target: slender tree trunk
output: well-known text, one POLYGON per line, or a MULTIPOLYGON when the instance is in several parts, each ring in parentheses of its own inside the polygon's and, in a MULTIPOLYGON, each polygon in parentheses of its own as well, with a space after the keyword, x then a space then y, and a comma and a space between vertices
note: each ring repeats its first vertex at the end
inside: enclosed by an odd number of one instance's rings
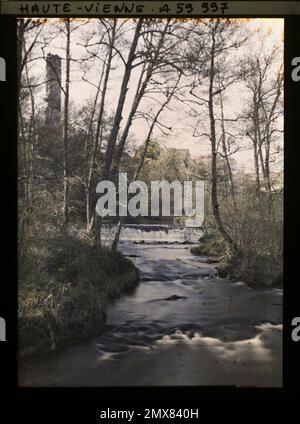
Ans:
POLYGON ((94 205, 92 206, 93 195, 92 190, 92 183, 93 173, 95 165, 96 155, 99 149, 99 145, 102 125, 103 125, 103 117, 108 83, 109 75, 110 75, 113 50, 115 39, 116 23, 116 19, 114 22, 108 56, 107 63, 105 69, 105 73, 100 104, 99 109, 95 139, 92 150, 91 160, 89 165, 89 169, 87 185, 87 214, 88 222, 87 229, 90 231, 92 228, 94 221, 92 217, 94 209, 94 205))
MULTIPOLYGON (((117 173, 119 169, 120 163, 124 150, 125 145, 133 119, 142 98, 143 98, 144 94, 153 72, 154 68, 157 63, 158 59, 165 37, 167 30, 169 26, 169 20, 164 28, 154 55, 153 59, 148 67, 144 81, 142 83, 142 79, 144 71, 142 71, 139 81, 137 85, 136 93, 133 104, 130 111, 121 139, 119 143, 112 172, 113 179, 115 178, 117 173)), ((115 250, 117 249, 122 228, 125 221, 125 217, 120 217, 117 227, 117 230, 112 245, 112 249, 115 250)), ((155 125, 157 121, 159 115, 163 109, 169 101, 163 104, 165 105, 160 109, 151 125, 146 142, 146 146, 148 146, 149 141, 155 125)), ((134 178, 137 179, 139 173, 141 169, 143 160, 142 158, 141 164, 134 178)), ((144 152, 146 155, 146 148, 144 152)))
POLYGON ((23 65, 23 59, 24 39, 24 35, 26 26, 26 22, 22 19, 19 19, 17 23, 17 100, 19 103, 20 93, 21 79, 22 75, 23 65))
MULTIPOLYGON (((127 60, 123 77, 116 111, 111 132, 108 141, 104 159, 104 164, 102 172, 102 180, 106 180, 110 177, 110 173, 113 156, 122 117, 124 105, 128 89, 128 85, 131 74, 133 68, 133 64, 140 35, 143 21, 142 17, 137 23, 127 60)), ((98 251, 101 249, 101 232, 102 218, 95 213, 94 216, 93 226, 94 232, 95 245, 98 251)))
POLYGON ((26 139, 25 144, 27 169, 26 179, 27 183, 26 208, 28 216, 28 224, 30 225, 31 218, 33 210, 33 174, 34 152, 34 147, 36 131, 35 124, 35 103, 33 91, 31 85, 30 87, 30 82, 27 63, 25 65, 25 72, 27 85, 29 86, 29 92, 31 108, 31 114, 29 124, 27 141, 26 139))
MULTIPOLYGON (((180 74, 173 89, 167 98, 162 104, 156 113, 150 127, 144 143, 144 149, 142 154, 141 159, 134 176, 133 181, 136 181, 138 178, 144 163, 148 148, 152 135, 154 129, 160 115, 171 100, 177 88, 182 75, 180 74)), ((115 250, 117 249, 121 232, 123 226, 125 221, 125 217, 120 217, 118 225, 116 234, 112 245, 112 249, 115 250)))
POLYGON ((224 239, 234 250, 238 250, 236 243, 225 229, 222 221, 219 208, 218 195, 217 165, 217 151, 216 130, 214 110, 214 90, 215 68, 215 27, 212 30, 212 41, 211 54, 210 69, 209 92, 209 99, 208 106, 209 110, 210 128, 211 152, 212 153, 211 168, 211 189, 212 207, 217 227, 220 233, 224 239))
POLYGON ((69 139, 69 100, 70 78, 70 43, 71 35, 70 20, 71 19, 67 18, 65 23, 66 31, 66 78, 64 110, 64 125, 63 148, 63 180, 64 184, 63 189, 63 222, 64 226, 68 226, 69 220, 69 193, 70 189, 69 184, 69 163, 68 159, 69 139))
POLYGON ((132 70, 133 62, 138 42, 140 35, 143 20, 139 19, 136 25, 134 36, 131 45, 125 69, 121 86, 119 98, 117 107, 111 132, 108 141, 107 148, 105 154, 104 162, 104 166, 102 174, 102 179, 107 179, 109 177, 114 150, 122 118, 123 110, 126 97, 128 89, 128 85, 132 70))
POLYGON ((259 158, 258 147, 256 143, 254 143, 254 151, 253 149, 254 159, 255 172, 256 182, 256 193, 258 198, 260 198, 261 187, 260 182, 260 173, 259 158))
POLYGON ((90 207, 91 209, 90 200, 90 191, 88 190, 89 184, 89 178, 90 166, 89 166, 91 159, 91 152, 90 154, 91 147, 95 141, 95 137, 93 133, 93 127, 96 110, 101 87, 104 73, 104 66, 101 74, 97 88, 96 94, 93 105, 89 122, 86 139, 84 151, 85 162, 84 171, 84 180, 86 200, 86 227, 89 231, 89 226, 91 214, 90 207))
POLYGON ((126 141, 128 137, 129 131, 133 121, 134 116, 141 101, 145 93, 146 88, 153 73, 153 71, 158 61, 160 52, 163 45, 166 33, 169 26, 169 20, 163 30, 157 46, 155 52, 154 56, 147 69, 145 78, 143 82, 142 81, 143 72, 141 73, 141 77, 138 84, 134 101, 130 111, 128 119, 120 140, 116 154, 114 168, 113 173, 119 172, 118 171, 120 163, 123 153, 126 141))
POLYGON ((224 110, 222 92, 220 95, 221 119, 222 133, 222 146, 228 172, 229 176, 230 186, 230 191, 233 202, 234 207, 234 211, 237 212, 237 205, 235 193, 235 189, 232 170, 230 162, 228 155, 228 153, 226 141, 226 135, 225 126, 224 119, 225 121, 224 110))
POLYGON ((253 114, 253 126, 254 130, 252 139, 253 145, 254 165, 255 171, 256 185, 255 183, 256 189, 256 194, 259 199, 260 197, 261 192, 260 171, 260 165, 259 152, 261 147, 260 142, 259 132, 258 128, 260 124, 259 119, 259 108, 258 104, 257 95, 258 94, 254 93, 253 98, 254 107, 253 114))

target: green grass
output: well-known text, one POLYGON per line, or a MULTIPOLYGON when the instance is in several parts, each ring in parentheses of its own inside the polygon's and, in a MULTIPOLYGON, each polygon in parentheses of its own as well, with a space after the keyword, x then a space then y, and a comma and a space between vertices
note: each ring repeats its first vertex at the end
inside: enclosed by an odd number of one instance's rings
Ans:
POLYGON ((133 263, 119 253, 104 249, 99 253, 93 250, 91 240, 83 233, 74 231, 56 237, 31 241, 19 256, 19 353, 25 355, 53 349, 71 340, 85 338, 100 334, 103 330, 105 322, 105 310, 109 303, 137 285, 139 277, 138 272, 133 263))
POLYGON ((222 237, 214 233, 210 233, 212 234, 206 234, 200 238, 200 245, 192 247, 190 252, 196 255, 207 256, 214 256, 218 257, 222 255, 226 252, 227 247, 222 237))
MULTIPOLYGON (((221 236, 214 232, 204 235, 200 240, 200 245, 191 248, 191 253, 203 256, 215 256, 220 258, 220 262, 218 268, 219 277, 230 279, 234 281, 243 281, 249 284, 268 287, 273 286, 282 286, 282 257, 277 253, 276 249, 262 249, 255 239, 251 240, 253 248, 242 248, 237 252, 231 252, 229 248, 221 237, 221 236)), ((272 243, 274 244, 276 248, 276 243, 272 243)))
POLYGON ((218 270, 220 277, 229 278, 235 281, 244 281, 253 285, 269 287, 274 286, 282 286, 282 263, 275 257, 271 254, 265 254, 255 251, 251 251, 246 254, 239 252, 223 257, 219 265, 218 270))

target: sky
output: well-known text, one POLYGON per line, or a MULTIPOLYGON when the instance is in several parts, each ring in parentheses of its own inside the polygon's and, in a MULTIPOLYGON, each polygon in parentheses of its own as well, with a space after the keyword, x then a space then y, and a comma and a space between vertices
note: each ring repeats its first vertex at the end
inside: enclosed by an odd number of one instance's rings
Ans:
MULTIPOLYGON (((178 101, 171 101, 169 110, 163 115, 163 120, 173 129, 167 137, 158 130, 153 133, 154 138, 167 147, 184 148, 189 149, 192 157, 204 156, 209 154, 210 150, 209 140, 204 137, 194 136, 196 121, 178 101)), ((246 30, 251 32, 251 37, 246 48, 255 51, 259 48, 258 37, 258 30, 268 35, 268 48, 275 46, 283 47, 284 19, 264 19, 247 19, 242 24, 246 30)), ((72 72, 70 94, 73 105, 79 106, 95 95, 95 89, 93 85, 97 83, 99 76, 99 72, 96 62, 87 75, 92 84, 87 83, 82 80, 83 72, 78 66, 77 70, 72 72)), ((246 93, 238 86, 232 86, 226 93, 226 117, 234 118, 244 105, 246 93)), ((119 60, 119 67, 114 68, 113 78, 109 86, 108 94, 110 109, 110 113, 113 113, 119 92, 123 68, 119 60)), ((72 34, 71 54, 73 58, 82 57, 83 49, 79 44, 93 22, 83 25, 72 34)), ((252 155, 251 151, 244 149, 233 156, 238 167, 248 172, 253 171, 252 155)), ((135 120, 131 130, 132 134, 137 144, 143 143, 149 127, 141 120, 135 120)), ((63 58, 65 54, 64 43, 64 38, 60 36, 54 39, 47 48, 43 48, 45 54, 50 53, 57 53, 63 58)), ((129 84, 129 89, 124 111, 124 122, 132 101, 136 80, 135 74, 133 74, 129 84)), ((38 60, 33 62, 31 71, 41 78, 45 78, 45 60, 38 60)), ((44 37, 48 37, 57 25, 57 19, 50 19, 42 33, 44 37)), ((280 170, 283 166, 281 159, 278 166, 280 170)), ((150 107, 151 104, 144 103, 144 107, 150 107)), ((42 90, 40 99, 45 98, 42 90)), ((36 51, 35 55, 40 56, 41 52, 36 51)), ((247 142, 242 140, 246 147, 247 142)))

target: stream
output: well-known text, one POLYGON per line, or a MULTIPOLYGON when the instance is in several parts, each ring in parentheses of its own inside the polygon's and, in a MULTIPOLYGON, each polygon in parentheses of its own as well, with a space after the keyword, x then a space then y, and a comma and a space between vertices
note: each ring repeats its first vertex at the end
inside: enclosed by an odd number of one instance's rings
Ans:
POLYGON ((242 282, 233 282, 217 277, 216 265, 190 253, 190 244, 195 243, 199 237, 195 229, 184 230, 165 226, 126 226, 121 236, 120 250, 136 264, 140 271, 140 283, 134 291, 111 304, 107 311, 106 329, 102 335, 87 341, 82 341, 40 356, 32 360, 20 360, 19 365, 19 386, 27 386, 162 386, 231 385, 241 387, 280 387, 282 383, 282 289, 251 288, 242 282))

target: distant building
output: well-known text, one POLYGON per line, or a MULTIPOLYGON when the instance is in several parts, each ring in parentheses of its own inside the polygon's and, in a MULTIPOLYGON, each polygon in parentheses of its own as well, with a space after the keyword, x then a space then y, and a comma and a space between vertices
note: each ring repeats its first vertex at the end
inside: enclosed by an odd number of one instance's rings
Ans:
POLYGON ((61 67, 61 57, 57 55, 49 54, 47 56, 46 74, 47 76, 47 92, 46 99, 47 103, 46 116, 46 125, 52 125, 57 126, 61 119, 61 76, 62 72, 61 67))

